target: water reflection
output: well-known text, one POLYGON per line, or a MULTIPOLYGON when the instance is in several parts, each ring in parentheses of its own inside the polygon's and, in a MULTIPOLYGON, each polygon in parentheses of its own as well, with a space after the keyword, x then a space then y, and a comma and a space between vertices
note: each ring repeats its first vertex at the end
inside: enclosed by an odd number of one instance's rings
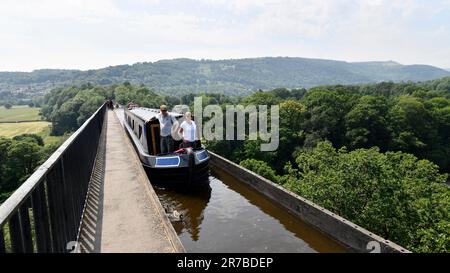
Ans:
POLYGON ((199 186, 192 188, 179 186, 162 186, 160 182, 155 188, 156 193, 162 202, 163 206, 168 214, 172 213, 176 210, 181 215, 180 219, 174 220, 171 221, 175 230, 178 235, 187 232, 191 235, 191 239, 196 242, 199 238, 199 234, 202 222, 204 218, 204 212, 210 199, 212 190, 209 183, 203 183, 199 186))
POLYGON ((185 248, 189 252, 344 252, 344 248, 286 211, 285 209, 275 204, 251 188, 240 182, 227 173, 219 169, 211 168, 210 178, 200 187, 193 188, 189 187, 169 187, 159 183, 155 190, 166 210, 169 214, 175 211, 183 215, 181 219, 171 219, 172 223, 185 248))
POLYGON ((273 218, 272 219, 277 224, 282 225, 286 232, 290 232, 297 238, 299 238, 311 248, 318 252, 345 252, 346 250, 340 245, 321 233, 316 229, 302 221, 295 216, 289 213, 286 209, 279 205, 264 197, 254 189, 237 180, 227 172, 219 169, 213 168, 211 172, 212 175, 221 181, 231 190, 237 193, 248 202, 261 210, 265 214, 273 218))

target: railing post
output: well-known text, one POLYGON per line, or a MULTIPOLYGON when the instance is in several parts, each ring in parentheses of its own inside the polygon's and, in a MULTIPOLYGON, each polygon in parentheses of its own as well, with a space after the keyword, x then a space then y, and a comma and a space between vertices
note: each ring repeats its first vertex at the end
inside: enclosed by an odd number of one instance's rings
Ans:
POLYGON ((24 250, 25 253, 32 253, 33 251, 33 244, 31 232, 31 226, 29 214, 29 201, 26 201, 19 210, 20 216, 20 223, 22 235, 24 250))
MULTIPOLYGON (((66 154, 60 157, 61 180, 62 202, 64 206, 64 213, 66 225, 65 226, 66 238, 66 242, 75 240, 77 231, 75 227, 77 225, 75 217, 75 212, 73 198, 74 193, 71 188, 71 180, 74 177, 67 176, 65 172, 65 163, 64 165, 65 159, 66 154)), ((78 162, 74 163, 78 165, 78 162)))
POLYGON ((50 229, 49 224, 48 208, 46 200, 44 183, 40 183, 35 190, 32 195, 32 202, 34 221, 36 235, 37 253, 43 253, 52 252, 51 239, 50 229))
POLYGON ((17 212, 13 214, 9 220, 9 228, 11 243, 11 247, 13 252, 16 253, 23 253, 24 251, 23 241, 20 226, 20 221, 18 212, 17 212))
POLYGON ((61 188, 61 170, 59 165, 60 161, 58 160, 51 172, 47 175, 48 197, 52 231, 53 245, 53 250, 56 252, 65 252, 65 244, 67 243, 66 224, 63 199, 63 192, 61 188))
POLYGON ((6 251, 5 240, 3 232, 3 228, 4 227, 0 226, 0 253, 5 253, 6 251))

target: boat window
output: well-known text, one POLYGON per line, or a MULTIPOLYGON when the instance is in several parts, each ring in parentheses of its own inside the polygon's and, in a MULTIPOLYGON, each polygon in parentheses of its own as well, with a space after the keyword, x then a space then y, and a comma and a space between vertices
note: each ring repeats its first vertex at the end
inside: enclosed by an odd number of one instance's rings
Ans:
POLYGON ((138 137, 140 140, 142 133, 142 129, 141 125, 139 125, 139 130, 138 137))

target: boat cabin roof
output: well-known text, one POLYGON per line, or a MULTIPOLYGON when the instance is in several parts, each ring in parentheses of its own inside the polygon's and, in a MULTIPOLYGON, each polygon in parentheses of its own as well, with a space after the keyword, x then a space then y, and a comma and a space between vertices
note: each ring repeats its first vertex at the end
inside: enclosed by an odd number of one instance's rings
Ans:
MULTIPOLYGON (((130 110, 129 111, 142 119, 146 122, 148 122, 152 117, 156 117, 160 112, 160 110, 159 109, 147 108, 141 107, 137 107, 130 110)), ((174 112, 167 112, 176 118, 184 117, 183 116, 183 114, 178 113, 174 112)))

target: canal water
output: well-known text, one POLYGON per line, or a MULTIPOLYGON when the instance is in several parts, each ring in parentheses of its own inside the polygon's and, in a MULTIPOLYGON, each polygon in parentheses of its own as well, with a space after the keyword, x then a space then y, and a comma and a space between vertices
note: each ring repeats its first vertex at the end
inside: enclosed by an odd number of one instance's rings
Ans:
POLYGON ((173 226, 187 252, 322 252, 346 252, 344 248, 315 229, 301 221, 280 206, 272 202, 248 186, 238 181, 227 173, 211 166, 209 180, 203 187, 195 189, 166 188, 154 185, 157 194, 163 206, 170 217, 173 226))

